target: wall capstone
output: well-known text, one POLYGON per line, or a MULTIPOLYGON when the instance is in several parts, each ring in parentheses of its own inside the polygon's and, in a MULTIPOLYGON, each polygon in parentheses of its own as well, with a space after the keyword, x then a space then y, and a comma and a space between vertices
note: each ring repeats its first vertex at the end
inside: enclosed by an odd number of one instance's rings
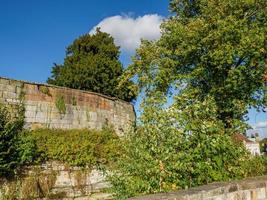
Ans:
POLYGON ((243 180, 239 181, 235 181, 222 183, 214 183, 207 185, 189 189, 187 190, 183 190, 176 192, 157 194, 144 196, 133 198, 128 199, 131 200, 267 200, 267 176, 263 176, 261 177, 257 177, 243 180))

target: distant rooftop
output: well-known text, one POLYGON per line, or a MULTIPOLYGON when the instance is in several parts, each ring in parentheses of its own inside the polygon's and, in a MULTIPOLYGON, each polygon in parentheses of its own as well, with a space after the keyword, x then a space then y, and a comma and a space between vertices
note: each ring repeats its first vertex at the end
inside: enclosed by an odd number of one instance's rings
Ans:
POLYGON ((238 134, 236 134, 233 136, 235 140, 239 142, 243 142, 243 141, 247 143, 255 143, 255 142, 250 140, 245 136, 242 134, 236 133, 238 134))

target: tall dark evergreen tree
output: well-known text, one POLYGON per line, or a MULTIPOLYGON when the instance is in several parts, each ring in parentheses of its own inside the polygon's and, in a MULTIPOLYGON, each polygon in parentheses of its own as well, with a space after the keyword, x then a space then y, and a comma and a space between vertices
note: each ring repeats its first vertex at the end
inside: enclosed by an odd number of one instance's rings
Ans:
POLYGON ((126 101, 132 101, 136 96, 134 89, 134 83, 128 79, 123 88, 117 89, 119 79, 123 72, 123 67, 119 59, 119 53, 120 55, 119 47, 114 44, 114 40, 108 33, 101 32, 99 27, 94 35, 87 34, 83 35, 74 41, 71 45, 67 47, 65 60, 63 65, 55 64, 52 70, 52 75, 47 82, 55 85, 68 87, 76 89, 86 90, 104 94, 122 99, 126 101))

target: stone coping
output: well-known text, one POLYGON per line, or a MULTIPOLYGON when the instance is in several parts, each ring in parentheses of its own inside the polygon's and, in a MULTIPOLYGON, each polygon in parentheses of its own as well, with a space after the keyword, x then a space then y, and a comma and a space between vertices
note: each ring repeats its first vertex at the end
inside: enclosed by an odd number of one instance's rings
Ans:
POLYGON ((22 83, 34 85, 41 86, 46 86, 46 87, 62 89, 67 90, 73 90, 81 93, 85 93, 99 96, 113 101, 119 101, 132 105, 132 103, 130 102, 125 101, 121 99, 98 93, 89 91, 76 89, 65 87, 53 85, 49 84, 33 82, 29 81, 19 80, 14 79, 0 76, 0 79, 8 80, 10 81, 14 81, 22 83))
POLYGON ((143 196, 131 198, 128 200, 204 200, 209 199, 213 200, 229 199, 231 197, 227 197, 227 195, 240 192, 240 197, 235 198, 233 199, 247 200, 245 199, 258 200, 262 200, 267 199, 267 174, 266 176, 256 177, 237 181, 225 182, 213 183, 206 185, 198 187, 182 190, 176 192, 162 193, 143 196), (260 188, 265 190, 261 192, 266 194, 255 194, 260 188), (251 197, 246 197, 245 191, 249 192, 247 195, 251 197), (264 198, 257 198, 257 196, 264 196, 264 198))

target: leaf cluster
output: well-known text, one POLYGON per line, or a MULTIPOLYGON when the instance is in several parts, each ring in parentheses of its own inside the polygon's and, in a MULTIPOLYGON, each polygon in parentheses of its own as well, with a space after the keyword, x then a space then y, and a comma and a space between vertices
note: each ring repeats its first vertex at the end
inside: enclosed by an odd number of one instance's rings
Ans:
POLYGON ((60 114, 64 114, 62 115, 66 114, 66 106, 64 98, 62 95, 60 95, 56 97, 56 101, 55 104, 60 114))
POLYGON ((84 167, 86 166, 91 167, 103 165, 111 165, 120 154, 120 149, 118 143, 119 138, 118 137, 113 130, 109 128, 106 128, 101 131, 91 130, 70 130, 48 129, 41 129, 35 130, 28 132, 24 135, 26 139, 34 141, 36 145, 36 150, 37 158, 34 162, 39 163, 49 160, 61 161, 72 166, 80 166, 84 167))
POLYGON ((34 153, 31 148, 35 145, 30 141, 22 139, 24 122, 24 110, 23 105, 19 105, 17 109, 18 113, 15 114, 11 112, 7 106, 0 105, 0 177, 5 177, 7 178, 12 177, 21 166, 30 162, 34 158, 34 153))
POLYGON ((249 127, 246 123, 247 110, 252 107, 260 110, 265 108, 267 96, 266 90, 267 28, 267 0, 256 1, 252 0, 170 0, 170 10, 175 13, 161 25, 162 37, 156 41, 143 41, 134 58, 132 63, 123 75, 126 81, 130 77, 136 77, 140 92, 144 98, 141 106, 142 110, 139 129, 131 131, 125 138, 124 153, 118 164, 116 174, 110 177, 114 192, 120 200, 130 196, 175 190, 209 183, 215 181, 225 181, 264 174, 266 169, 262 158, 252 158, 242 144, 236 144, 231 136, 235 133, 243 133, 249 127))
POLYGON ((118 89, 118 80, 124 71, 122 65, 119 60, 119 48, 114 43, 114 39, 108 34, 100 31, 100 29, 97 29, 95 34, 92 35, 88 34, 83 35, 75 40, 72 44, 67 47, 65 60, 63 65, 55 64, 52 70, 52 77, 46 81, 50 84, 95 92, 119 98, 128 101, 134 100, 136 96, 133 81, 127 80, 122 88, 118 89))
POLYGON ((189 122, 184 118, 183 113, 171 108, 164 110, 150 108, 151 110, 145 112, 146 118, 146 123, 142 124, 136 129, 127 134, 123 140, 123 153, 116 164, 114 172, 108 179, 112 184, 112 190, 118 199, 125 199, 129 197, 160 192, 164 192, 171 191, 207 184, 212 182, 227 181, 244 178, 245 177, 261 175, 266 172, 266 168, 265 164, 261 158, 252 158, 242 144, 236 143, 232 137, 226 133, 223 123, 216 123, 209 114, 211 108, 207 109, 206 116, 201 113, 201 118, 189 122))
POLYGON ((264 108, 266 104, 266 90, 267 28, 267 2, 263 0, 256 1, 246 0, 237 1, 233 0, 172 0, 170 3, 170 9, 178 15, 171 17, 161 25, 162 37, 157 41, 143 41, 142 44, 133 60, 133 64, 129 67, 124 76, 128 78, 136 76, 138 80, 140 90, 147 96, 153 95, 158 91, 162 92, 166 95, 178 94, 190 101, 196 99, 203 101, 207 98, 213 97, 218 107, 217 113, 219 120, 222 120, 227 127, 231 128, 236 120, 245 121, 248 108, 254 107, 259 110, 264 108))

